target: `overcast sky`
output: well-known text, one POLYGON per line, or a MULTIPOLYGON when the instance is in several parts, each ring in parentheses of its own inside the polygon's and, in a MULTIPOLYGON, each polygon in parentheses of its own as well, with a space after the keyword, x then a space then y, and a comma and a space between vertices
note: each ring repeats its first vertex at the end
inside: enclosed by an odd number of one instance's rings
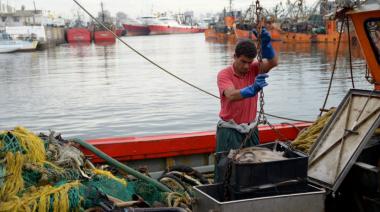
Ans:
MULTIPOLYGON (((133 17, 150 14, 151 11, 156 12, 163 12, 167 11, 180 12, 191 10, 197 14, 211 12, 218 12, 229 5, 229 0, 79 0, 77 1, 92 13, 95 14, 100 10, 100 2, 103 1, 105 9, 110 11, 114 16, 116 12, 121 11, 133 17)), ((72 0, 34 0, 37 9, 48 10, 53 11, 55 14, 72 17, 76 12, 78 8, 72 0)), ((0 0, 1 3, 6 3, 19 9, 21 5, 25 5, 27 9, 33 9, 33 0, 0 0)), ((252 0, 233 0, 233 7, 236 9, 243 9, 248 7, 252 0)), ((261 0, 262 5, 265 7, 271 7, 280 2, 282 0, 261 0)))

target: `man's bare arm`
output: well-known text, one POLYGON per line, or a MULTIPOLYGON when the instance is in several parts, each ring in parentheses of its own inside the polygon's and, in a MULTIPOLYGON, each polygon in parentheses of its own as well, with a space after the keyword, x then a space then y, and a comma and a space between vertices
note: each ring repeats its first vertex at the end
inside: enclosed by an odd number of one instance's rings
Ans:
POLYGON ((270 70, 278 65, 278 58, 277 53, 274 58, 270 60, 264 59, 262 60, 261 67, 262 65, 261 69, 261 72, 264 73, 268 73, 270 70))
POLYGON ((234 87, 230 87, 230 88, 225 89, 223 95, 224 93, 224 97, 225 95, 227 99, 231 101, 235 101, 243 99, 243 97, 242 97, 239 89, 235 89, 234 87))

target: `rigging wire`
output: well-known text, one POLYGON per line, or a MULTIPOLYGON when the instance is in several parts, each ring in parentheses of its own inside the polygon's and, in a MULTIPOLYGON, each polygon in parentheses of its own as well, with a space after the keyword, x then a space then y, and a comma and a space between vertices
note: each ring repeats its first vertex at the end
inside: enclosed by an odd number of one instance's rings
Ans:
POLYGON ((350 73, 352 85, 352 88, 355 88, 353 73, 352 57, 351 42, 350 26, 349 26, 350 24, 349 19, 350 18, 346 17, 347 30, 348 38, 348 49, 349 57, 350 73))
MULTIPOLYGON (((134 52, 140 56, 147 61, 166 73, 186 84, 198 90, 215 98, 219 99, 221 98, 185 80, 177 76, 155 62, 143 54, 123 40, 118 36, 110 29, 98 20, 87 10, 76 0, 72 0, 88 15, 97 23, 109 32, 117 39, 125 45, 134 52)), ((314 121, 303 120, 284 117, 267 113, 262 113, 268 116, 280 119, 285 120, 300 122, 312 123, 314 121)))
POLYGON ((342 21, 340 30, 339 35, 337 47, 336 49, 334 63, 333 68, 330 79, 328 89, 322 108, 320 109, 320 113, 318 117, 321 117, 323 113, 325 110, 326 104, 331 90, 333 78, 335 73, 337 62, 338 54, 340 46, 342 34, 343 30, 344 22, 342 21))

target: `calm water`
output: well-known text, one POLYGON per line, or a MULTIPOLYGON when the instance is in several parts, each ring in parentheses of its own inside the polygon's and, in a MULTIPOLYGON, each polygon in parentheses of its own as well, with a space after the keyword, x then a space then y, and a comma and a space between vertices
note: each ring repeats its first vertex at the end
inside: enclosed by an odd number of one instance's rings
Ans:
MULTIPOLYGON (((218 99, 200 92, 159 70, 134 53, 118 41, 115 45, 106 47, 97 45, 79 46, 64 45, 44 51, 29 53, 0 54, 0 129, 10 129, 17 125, 25 126, 36 132, 45 132, 50 129, 60 132, 65 136, 78 136, 84 138, 94 138, 120 136, 134 136, 214 130, 218 119, 219 103, 218 99)), ((281 49, 279 66, 271 71, 268 86, 265 90, 265 112, 272 114, 305 120, 314 120, 317 115, 325 97, 329 81, 334 55, 335 45, 284 45, 276 45, 276 49, 281 49)), ((216 76, 218 71, 232 62, 234 44, 219 44, 205 41, 203 34, 182 35, 127 37, 123 39, 147 56, 180 77, 212 93, 217 95, 216 76)), ((352 86, 348 66, 347 47, 343 46, 344 50, 339 57, 337 70, 328 106, 337 105, 352 86)), ((360 53, 356 51, 353 58, 355 87, 367 89, 372 87, 364 79, 364 62, 360 57, 360 53)), ((273 124, 285 121, 268 117, 273 124)))

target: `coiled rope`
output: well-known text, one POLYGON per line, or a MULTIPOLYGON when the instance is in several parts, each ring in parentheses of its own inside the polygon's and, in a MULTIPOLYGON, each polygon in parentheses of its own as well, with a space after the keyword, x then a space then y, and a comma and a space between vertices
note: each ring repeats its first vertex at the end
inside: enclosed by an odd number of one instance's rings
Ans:
POLYGON ((336 109, 330 109, 329 111, 322 116, 317 119, 311 126, 300 132, 296 139, 292 142, 291 143, 291 147, 295 149, 299 150, 305 153, 308 153, 320 134, 322 130, 328 121, 329 121, 336 109))

